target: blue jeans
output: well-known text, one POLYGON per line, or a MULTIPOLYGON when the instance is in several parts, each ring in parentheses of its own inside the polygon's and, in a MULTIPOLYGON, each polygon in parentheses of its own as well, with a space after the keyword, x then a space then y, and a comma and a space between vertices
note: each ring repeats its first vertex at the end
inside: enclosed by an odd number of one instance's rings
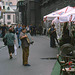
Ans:
POLYGON ((19 35, 17 35, 18 45, 21 46, 21 41, 19 37, 19 35))

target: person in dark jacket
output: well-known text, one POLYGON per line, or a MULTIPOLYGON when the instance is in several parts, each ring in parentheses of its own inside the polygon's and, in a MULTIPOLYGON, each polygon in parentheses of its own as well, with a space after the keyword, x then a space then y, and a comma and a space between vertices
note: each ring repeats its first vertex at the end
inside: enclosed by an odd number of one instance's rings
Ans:
POLYGON ((6 32, 6 25, 5 23, 3 27, 2 25, 2 37, 4 37, 6 32))
MULTIPOLYGON (((56 39, 57 40, 57 36, 55 26, 53 23, 49 31, 50 37, 50 47, 56 47, 55 40, 56 39)), ((57 41, 57 42, 58 42, 59 41, 57 41)))

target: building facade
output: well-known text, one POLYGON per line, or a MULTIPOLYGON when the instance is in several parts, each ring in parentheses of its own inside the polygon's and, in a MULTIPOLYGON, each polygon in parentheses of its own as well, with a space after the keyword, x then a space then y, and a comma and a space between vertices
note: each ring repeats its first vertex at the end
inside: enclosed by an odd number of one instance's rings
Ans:
POLYGON ((0 12, 1 16, 0 14, 0 25, 6 24, 9 25, 16 24, 16 15, 14 10, 8 5, 4 5, 2 1, 0 1, 1 14, 0 12))
MULTIPOLYGON (((18 24, 22 24, 26 25, 27 23, 26 19, 27 21, 26 16, 27 18, 26 14, 26 10, 25 1, 23 0, 19 0, 17 4, 17 13, 16 18, 17 16, 17 22, 18 24)), ((26 2, 26 4, 27 4, 27 3, 26 2)))
POLYGON ((15 10, 16 10, 17 6, 16 7, 18 0, 2 0, 3 4, 6 5, 10 5, 11 8, 15 10))
POLYGON ((18 19, 19 21, 16 21, 21 23, 25 25, 29 25, 32 24, 32 25, 38 25, 40 23, 40 16, 41 16, 41 12, 40 12, 41 10, 40 10, 40 2, 38 0, 35 1, 35 0, 19 0, 17 4, 17 9, 18 9, 19 13, 18 13, 18 18, 19 16, 22 16, 18 19), (21 19, 20 19, 21 18, 21 19), (21 21, 21 22, 20 22, 21 21))
MULTIPOLYGON (((75 6, 75 0, 21 0, 21 1, 24 1, 25 3, 24 7, 20 7, 20 6, 18 6, 20 10, 21 8, 24 8, 25 11, 24 11, 25 16, 24 15, 22 15, 24 17, 24 21, 26 21, 26 22, 29 25, 32 24, 38 26, 39 24, 42 24, 43 21, 43 16, 44 16, 52 12, 54 12, 55 11, 63 8, 67 6, 75 6), (25 8, 24 7, 25 7, 25 8)), ((21 12, 23 12, 22 9, 21 12)), ((23 21, 23 18, 22 21, 23 21)), ((23 22, 24 23, 24 22, 23 22)))

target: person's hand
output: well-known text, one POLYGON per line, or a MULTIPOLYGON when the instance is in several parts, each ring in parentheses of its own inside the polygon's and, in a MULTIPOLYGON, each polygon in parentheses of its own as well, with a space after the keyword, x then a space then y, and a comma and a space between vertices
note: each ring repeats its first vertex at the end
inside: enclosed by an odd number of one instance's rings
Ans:
POLYGON ((25 37, 28 37, 26 34, 25 37))

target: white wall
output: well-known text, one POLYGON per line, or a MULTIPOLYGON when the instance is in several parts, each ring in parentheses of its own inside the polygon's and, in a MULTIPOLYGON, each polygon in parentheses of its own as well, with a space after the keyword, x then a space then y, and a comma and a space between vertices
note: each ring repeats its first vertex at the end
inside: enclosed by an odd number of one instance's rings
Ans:
MULTIPOLYGON (((15 13, 6 13, 2 15, 5 15, 5 24, 7 24, 8 25, 8 22, 11 22, 11 24, 15 24, 16 23, 16 16, 15 13), (7 19, 7 15, 11 15, 11 19, 7 19), (13 14, 15 17, 13 17, 13 14), (15 20, 13 21, 13 20, 15 20), (13 19, 14 18, 14 19, 13 19)), ((3 20, 4 20, 4 16, 3 16, 3 20)))
POLYGON ((17 0, 3 0, 5 5, 6 5, 6 2, 9 2, 7 3, 12 2, 12 5, 17 5, 17 0))
POLYGON ((3 5, 1 1, 0 4, 1 9, 3 9, 3 5))
POLYGON ((11 4, 10 7, 14 10, 18 9, 17 8, 17 6, 15 5, 12 6, 11 4))

